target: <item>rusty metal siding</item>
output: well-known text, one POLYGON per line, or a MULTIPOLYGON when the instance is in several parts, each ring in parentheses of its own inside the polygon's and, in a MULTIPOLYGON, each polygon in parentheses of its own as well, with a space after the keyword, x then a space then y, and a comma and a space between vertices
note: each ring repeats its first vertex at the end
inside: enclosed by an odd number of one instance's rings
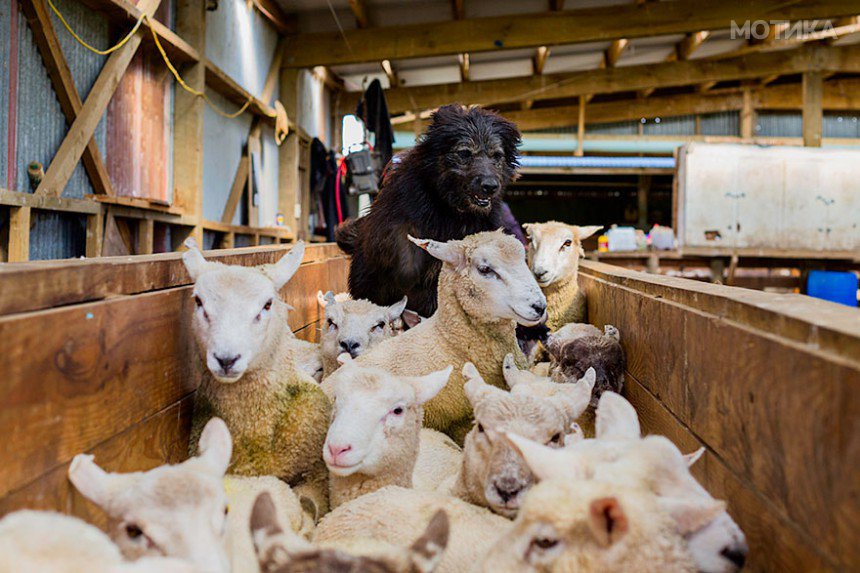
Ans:
MULTIPOLYGON (((11 10, 16 3, 7 1, 0 3, 0 187, 7 187, 7 168, 9 112, 10 80, 10 70, 11 10)), ((0 218, 0 228, 2 228, 2 218, 0 218)))

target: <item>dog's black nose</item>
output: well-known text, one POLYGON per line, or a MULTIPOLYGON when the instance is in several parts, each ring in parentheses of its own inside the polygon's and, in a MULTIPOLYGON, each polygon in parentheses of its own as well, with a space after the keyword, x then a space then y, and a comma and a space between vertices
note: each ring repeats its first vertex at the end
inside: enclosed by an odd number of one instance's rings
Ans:
POLYGON ((546 309, 546 305, 547 304, 538 302, 539 303, 534 303, 530 306, 536 313, 542 316, 546 309))
POLYGON ((516 496, 522 489, 522 486, 519 481, 512 477, 504 477, 494 483, 494 486, 499 496, 505 503, 516 496))
POLYGON ((721 555, 726 559, 738 567, 738 569, 742 569, 745 563, 746 551, 742 549, 733 547, 726 547, 721 551, 721 555))
POLYGON ((497 192, 500 188, 500 184, 498 180, 493 178, 486 178, 481 180, 481 187, 486 194, 491 195, 497 192))
POLYGON ((340 346, 343 352, 349 353, 353 358, 356 356, 358 348, 360 347, 360 343, 357 341, 349 339, 340 341, 340 346))
POLYGON ((222 356, 214 355, 221 368, 223 372, 229 372, 235 363, 242 357, 238 354, 234 356, 222 356))

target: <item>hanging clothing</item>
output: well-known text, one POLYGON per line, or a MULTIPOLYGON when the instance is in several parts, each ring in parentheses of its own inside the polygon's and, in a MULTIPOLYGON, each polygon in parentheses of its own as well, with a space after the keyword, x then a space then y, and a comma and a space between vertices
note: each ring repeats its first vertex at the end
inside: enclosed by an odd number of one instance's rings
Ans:
POLYGON ((380 155, 380 163, 383 167, 388 164, 393 154, 394 131, 391 123, 383 88, 379 80, 375 79, 370 83, 356 109, 356 115, 363 120, 368 131, 372 132, 376 135, 374 149, 380 155))

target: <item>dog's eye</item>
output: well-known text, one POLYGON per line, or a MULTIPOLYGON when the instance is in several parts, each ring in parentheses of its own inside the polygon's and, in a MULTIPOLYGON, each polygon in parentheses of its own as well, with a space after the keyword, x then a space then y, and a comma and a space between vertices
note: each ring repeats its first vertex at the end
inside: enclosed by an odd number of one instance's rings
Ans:
POLYGON ((571 239, 567 239, 563 244, 561 248, 562 250, 568 248, 572 245, 572 241, 571 239))
POLYGON ((504 160, 504 154, 500 152, 497 152, 492 155, 492 159, 498 162, 500 162, 504 160))
POLYGON ((466 149, 462 149, 457 151, 457 153, 458 157, 462 160, 468 160, 471 158, 472 154, 471 150, 466 149))
POLYGON ((483 276, 488 277, 493 277, 498 278, 498 274, 493 268, 486 265, 479 265, 477 268, 478 272, 483 276))

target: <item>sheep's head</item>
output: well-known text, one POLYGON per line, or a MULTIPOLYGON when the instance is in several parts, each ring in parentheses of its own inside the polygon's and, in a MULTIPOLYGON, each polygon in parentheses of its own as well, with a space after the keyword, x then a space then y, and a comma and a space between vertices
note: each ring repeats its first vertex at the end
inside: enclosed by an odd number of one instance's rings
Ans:
POLYGON ((663 512, 653 494, 635 488, 591 481, 579 481, 572 479, 556 479, 538 483, 528 495, 512 528, 502 536, 488 553, 483 569, 487 573, 527 572, 580 573, 618 573, 635 570, 693 572, 695 568, 670 517, 663 512))
POLYGON ((92 456, 81 454, 74 458, 69 469, 69 479, 81 494, 104 510, 109 519, 109 533, 126 558, 135 559, 151 556, 162 556, 179 558, 194 564, 199 571, 217 573, 230 571, 225 543, 227 500, 223 485, 223 478, 229 464, 232 451, 232 440, 226 425, 220 418, 212 418, 205 427, 199 442, 200 455, 180 464, 160 466, 149 471, 123 474, 106 472, 95 463, 92 456))
POLYGON ((449 283, 458 301, 468 315, 482 322, 495 322, 501 320, 513 320, 526 326, 533 326, 544 320, 546 315, 546 299, 526 265, 524 249, 521 243, 514 238, 498 231, 473 234, 463 239, 445 242, 409 237, 411 241, 444 263, 440 279, 440 288, 449 283))
POLYGON ((503 432, 515 431, 554 448, 560 448, 569 426, 568 421, 572 406, 566 399, 550 398, 525 391, 515 394, 487 384, 472 363, 465 363, 463 374, 467 381, 463 387, 474 411, 475 425, 465 438, 464 451, 463 480, 472 501, 488 507, 496 513, 509 517, 515 516, 526 493, 534 482, 534 477, 518 452, 504 439, 503 432))
POLYGON ((528 263, 538 282, 542 288, 572 276, 577 272, 580 258, 584 253, 581 241, 600 230, 603 226, 576 226, 552 221, 545 223, 523 224, 529 236, 530 244, 528 251, 528 263))
POLYGON ((408 548, 398 547, 384 542, 367 540, 345 540, 339 543, 337 548, 313 545, 289 530, 285 531, 277 519, 276 510, 269 493, 265 492, 258 496, 253 508, 250 523, 251 532, 262 573, 305 573, 311 571, 326 573, 353 571, 380 573, 432 573, 440 563, 449 538, 449 521, 445 512, 441 509, 434 515, 424 533, 408 548))
POLYGON ((194 301, 193 328, 208 369, 217 380, 224 383, 236 382, 248 371, 254 369, 257 358, 275 343, 285 326, 288 306, 279 297, 279 291, 298 269, 304 254, 304 244, 299 242, 275 264, 256 267, 231 266, 206 261, 194 242, 185 241, 189 249, 184 253, 183 260, 191 277, 195 282, 193 293, 194 301))
POLYGON ((330 290, 322 299, 325 303, 325 323, 322 331, 321 340, 322 352, 330 359, 335 359, 339 354, 347 353, 354 358, 372 348, 380 342, 395 335, 394 322, 399 321, 407 302, 407 297, 390 306, 380 306, 363 299, 338 301, 330 290))
POLYGON ((452 367, 419 377, 397 376, 381 369, 360 366, 348 358, 344 358, 345 364, 327 379, 331 389, 333 400, 332 420, 323 449, 323 458, 331 473, 338 476, 346 476, 354 474, 376 475, 393 467, 404 466, 404 457, 413 459, 406 470, 411 475, 418 449, 419 434, 423 419, 423 405, 435 396, 447 383, 452 367))

